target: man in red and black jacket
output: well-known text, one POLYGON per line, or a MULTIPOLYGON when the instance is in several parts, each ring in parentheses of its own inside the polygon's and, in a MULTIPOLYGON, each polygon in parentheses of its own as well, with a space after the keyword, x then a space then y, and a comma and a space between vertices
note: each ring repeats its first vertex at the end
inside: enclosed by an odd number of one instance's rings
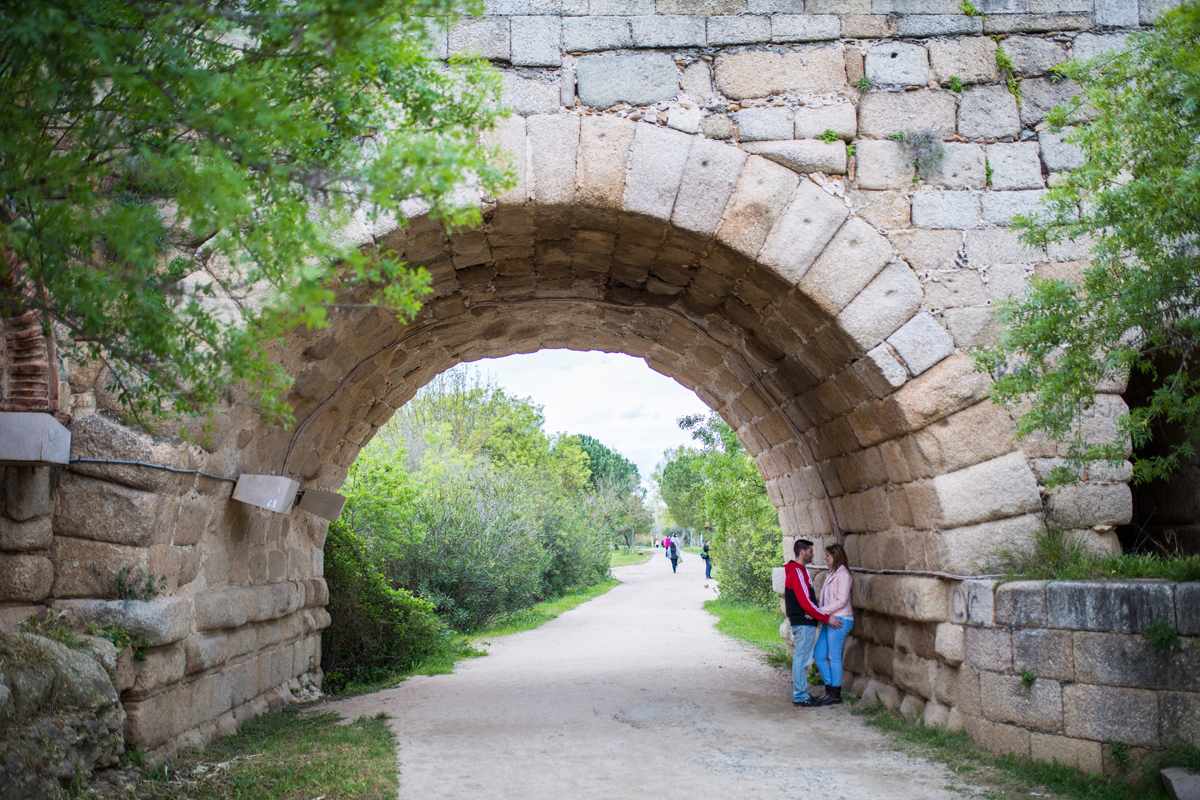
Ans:
POLYGON ((793 545, 795 560, 785 564, 785 588, 784 597, 786 614, 789 620, 794 638, 794 648, 792 664, 793 682, 793 706, 814 707, 820 705, 819 701, 808 694, 807 669, 812 662, 819 622, 829 624, 836 628, 842 627, 842 621, 823 613, 818 609, 816 597, 806 566, 813 561, 813 542, 800 538, 793 545))

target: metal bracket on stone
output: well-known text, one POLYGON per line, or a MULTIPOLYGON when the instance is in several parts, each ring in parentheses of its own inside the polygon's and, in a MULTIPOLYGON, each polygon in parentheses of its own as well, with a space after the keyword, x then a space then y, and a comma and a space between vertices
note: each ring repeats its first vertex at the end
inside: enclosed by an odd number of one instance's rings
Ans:
POLYGON ((299 491, 297 495, 295 505, 300 509, 332 522, 338 518, 347 500, 346 497, 334 492, 312 488, 299 491))
POLYGON ((71 438, 71 432, 48 413, 32 412, 0 412, 0 464, 6 465, 25 466, 65 465, 69 463, 71 438))
POLYGON ((238 478, 232 495, 232 499, 278 513, 290 514, 293 509, 298 508, 332 522, 337 519, 346 502, 346 497, 334 492, 312 488, 300 490, 298 481, 283 476, 244 474, 238 478))
POLYGON ((290 513, 297 499, 299 484, 296 480, 282 476, 246 474, 242 474, 235 485, 232 498, 241 502, 282 514, 290 513))

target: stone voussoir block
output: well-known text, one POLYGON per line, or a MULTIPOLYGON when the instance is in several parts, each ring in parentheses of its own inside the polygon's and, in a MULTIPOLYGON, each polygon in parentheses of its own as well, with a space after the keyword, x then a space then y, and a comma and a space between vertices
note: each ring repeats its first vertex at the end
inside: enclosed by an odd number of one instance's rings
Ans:
POLYGON ((895 262, 884 268, 855 298, 837 317, 838 325, 863 349, 873 349, 913 316, 919 308, 923 295, 921 284, 910 267, 902 262, 895 262))
POLYGON ((1165 620, 1167 625, 1175 627, 1174 586, 1162 581, 1059 581, 1046 584, 1046 596, 1049 627, 1091 631, 1109 631, 1121 633, 1139 633, 1149 624, 1165 620))
POLYGON ((954 350, 954 340, 937 321, 928 313, 919 313, 887 338, 887 342, 903 360, 909 371, 914 376, 920 375, 951 354, 954 350))

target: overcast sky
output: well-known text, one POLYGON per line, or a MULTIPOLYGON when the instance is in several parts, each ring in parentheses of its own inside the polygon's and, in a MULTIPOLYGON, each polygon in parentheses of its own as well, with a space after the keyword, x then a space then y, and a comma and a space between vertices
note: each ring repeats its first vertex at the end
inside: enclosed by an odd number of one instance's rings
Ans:
POLYGON ((646 485, 665 449, 692 443, 689 435, 678 427, 676 419, 685 414, 707 413, 708 409, 695 394, 674 381, 650 369, 643 360, 622 354, 610 354, 594 351, 543 350, 536 353, 483 360, 459 366, 492 376, 494 382, 516 396, 530 398, 544 409, 547 433, 587 434, 636 463, 646 485))

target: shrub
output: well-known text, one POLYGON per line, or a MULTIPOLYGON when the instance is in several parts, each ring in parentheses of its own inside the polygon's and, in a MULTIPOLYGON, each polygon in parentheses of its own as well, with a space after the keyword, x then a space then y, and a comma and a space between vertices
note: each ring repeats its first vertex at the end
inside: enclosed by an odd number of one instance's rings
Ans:
POLYGON ((111 579, 109 586, 109 595, 111 599, 120 599, 149 601, 164 593, 166 589, 166 577, 149 574, 142 568, 135 572, 126 566, 121 568, 115 577, 111 579))
POLYGON ((780 533, 777 527, 754 527, 734 533, 727 533, 713 537, 712 556, 717 568, 717 574, 723 599, 752 602, 763 606, 776 605, 777 601, 772 589, 771 574, 773 567, 778 566, 780 533))
POLYGON ((371 561, 363 544, 354 533, 341 524, 333 524, 330 529, 324 548, 325 577, 329 588, 328 612, 333 620, 322 636, 322 667, 325 673, 325 689, 334 693, 353 683, 371 683, 405 671, 423 658, 438 651, 450 637, 447 628, 437 617, 431 604, 412 595, 409 591, 392 589, 371 561))
POLYGON ((448 478, 439 486, 425 492, 397 537, 379 543, 378 561, 389 581, 429 601, 442 619, 460 633, 475 630, 499 614, 532 605, 546 595, 544 576, 553 559, 542 545, 542 525, 535 513, 535 497, 522 482, 491 471, 480 475, 466 475, 448 478))

